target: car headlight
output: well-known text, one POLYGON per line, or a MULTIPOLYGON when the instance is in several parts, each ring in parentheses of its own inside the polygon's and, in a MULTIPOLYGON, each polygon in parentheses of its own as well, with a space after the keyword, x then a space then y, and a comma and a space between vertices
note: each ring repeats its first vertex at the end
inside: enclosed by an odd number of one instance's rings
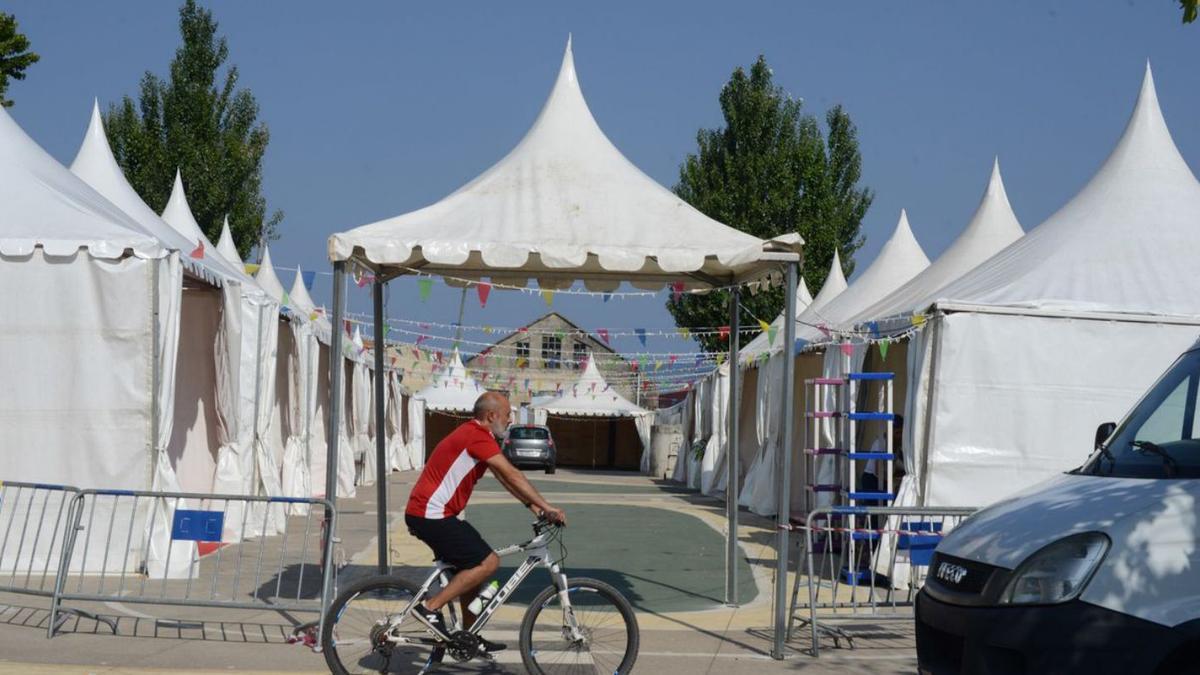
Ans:
POLYGON ((1069 536, 1049 544, 1027 558, 1016 570, 1000 598, 1000 604, 1052 604, 1066 602, 1077 597, 1089 581, 1110 547, 1110 540, 1105 534, 1098 532, 1089 532, 1069 536))

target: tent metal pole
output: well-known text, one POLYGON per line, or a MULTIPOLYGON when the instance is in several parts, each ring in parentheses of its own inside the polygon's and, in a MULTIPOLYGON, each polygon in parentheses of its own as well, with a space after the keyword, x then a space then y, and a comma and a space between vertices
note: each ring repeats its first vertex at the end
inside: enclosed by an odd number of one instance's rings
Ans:
MULTIPOLYGON (((338 261, 334 263, 333 286, 333 322, 331 334, 330 357, 330 392, 329 419, 327 427, 327 448, 325 497, 331 505, 336 508, 338 479, 339 427, 343 403, 342 381, 344 374, 344 360, 342 354, 344 338, 343 332, 344 308, 345 261, 338 261)), ((331 539, 336 537, 336 533, 331 531, 333 516, 332 510, 326 510, 324 522, 324 536, 331 539)), ((328 557, 324 562, 324 573, 328 578, 333 572, 333 561, 328 557)), ((326 549, 331 555, 333 547, 327 545, 326 549)), ((332 588, 327 579, 326 588, 332 588)), ((324 602, 327 607, 331 597, 324 602)))
POLYGON ((774 642, 771 656, 776 659, 784 659, 789 607, 787 601, 790 512, 790 483, 794 402, 795 343, 795 315, 798 262, 789 262, 786 266, 786 298, 784 318, 783 369, 782 426, 777 463, 778 499, 776 536, 777 556, 774 595, 774 642))
POLYGON ((386 462, 386 409, 385 390, 386 380, 385 361, 386 343, 384 296, 384 283, 376 279, 373 286, 374 321, 375 412, 375 446, 377 466, 377 511, 378 565, 380 574, 388 574, 390 567, 387 522, 387 478, 390 468, 386 462))
POLYGON ((730 293, 729 308, 730 312, 729 371, 728 439, 726 458, 727 481, 726 488, 727 533, 726 552, 725 606, 738 607, 737 579, 738 545, 739 462, 739 424, 740 394, 738 383, 740 378, 739 363, 740 337, 740 290, 735 288, 730 293))

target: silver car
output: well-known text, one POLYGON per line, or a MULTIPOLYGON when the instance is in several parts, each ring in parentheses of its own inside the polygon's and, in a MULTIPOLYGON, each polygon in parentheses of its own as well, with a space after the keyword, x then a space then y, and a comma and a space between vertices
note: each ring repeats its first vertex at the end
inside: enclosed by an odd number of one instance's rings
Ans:
POLYGON ((521 424, 510 426, 502 447, 503 454, 510 462, 519 467, 534 467, 543 468, 546 474, 554 474, 556 470, 556 448, 549 430, 546 426, 521 424))

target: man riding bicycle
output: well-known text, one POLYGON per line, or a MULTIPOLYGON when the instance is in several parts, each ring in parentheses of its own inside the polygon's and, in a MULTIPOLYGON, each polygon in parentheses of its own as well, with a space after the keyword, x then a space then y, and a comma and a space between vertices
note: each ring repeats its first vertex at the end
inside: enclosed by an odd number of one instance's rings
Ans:
MULTIPOLYGON (((412 491, 406 509, 405 520, 410 532, 433 550, 436 559, 453 566, 457 571, 451 581, 435 595, 414 608, 413 615, 438 636, 445 638, 449 631, 441 612, 441 608, 458 597, 462 609, 464 627, 469 627, 476 617, 468 611, 468 605, 479 594, 482 584, 498 570, 499 558, 474 527, 459 517, 469 501, 475 484, 489 468, 498 481, 518 500, 536 515, 566 525, 565 512, 550 505, 517 468, 504 457, 497 442, 504 434, 511 420, 511 408, 508 399, 498 392, 486 392, 475 401, 472 419, 462 424, 436 445, 412 491)), ((503 650, 505 645, 481 639, 481 643, 488 653, 503 650)))

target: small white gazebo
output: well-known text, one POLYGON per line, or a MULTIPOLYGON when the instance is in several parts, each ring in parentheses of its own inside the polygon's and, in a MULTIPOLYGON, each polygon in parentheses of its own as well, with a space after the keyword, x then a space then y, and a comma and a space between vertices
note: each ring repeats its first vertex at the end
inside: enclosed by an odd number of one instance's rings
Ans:
MULTIPOLYGON (((383 343, 383 287, 389 280, 405 274, 440 275, 463 284, 489 278, 489 283, 524 286, 533 278, 542 289, 562 290, 579 281, 592 291, 613 291, 623 282, 654 291, 670 283, 676 292, 777 283, 785 266, 789 316, 794 313, 796 274, 802 240, 794 233, 767 242, 710 219, 640 171, 609 141, 591 114, 580 90, 569 39, 557 80, 533 127, 510 153, 472 181, 428 207, 330 236, 329 254, 335 268, 334 323, 340 322, 343 311, 341 292, 348 264, 373 272, 376 340, 383 343)), ((736 504, 731 501, 727 561, 728 602, 735 603, 733 573, 736 568, 736 504)), ((387 554, 386 521, 381 507, 379 544, 382 562, 387 554)), ((787 584, 780 580, 777 623, 783 624, 787 584)), ((790 372, 780 404, 791 409, 790 372)), ((787 560, 786 530, 780 530, 780 554, 787 560)), ((736 290, 732 291, 731 320, 736 324, 736 290)), ((381 506, 387 493, 379 487, 381 506)), ((785 340, 794 331, 789 321, 785 340)), ((738 350, 735 336, 730 349, 738 350)))
POLYGON ((535 423, 549 425, 559 447, 558 463, 623 468, 638 468, 650 449, 650 434, 655 414, 630 401, 610 386, 597 367, 594 357, 589 354, 585 368, 579 379, 554 395, 535 398, 531 404, 535 423), (640 457, 618 457, 619 448, 615 447, 621 421, 634 424, 640 447, 640 457), (573 438, 575 442, 564 444, 563 438, 573 438), (601 453, 606 455, 601 461, 597 460, 601 453))

